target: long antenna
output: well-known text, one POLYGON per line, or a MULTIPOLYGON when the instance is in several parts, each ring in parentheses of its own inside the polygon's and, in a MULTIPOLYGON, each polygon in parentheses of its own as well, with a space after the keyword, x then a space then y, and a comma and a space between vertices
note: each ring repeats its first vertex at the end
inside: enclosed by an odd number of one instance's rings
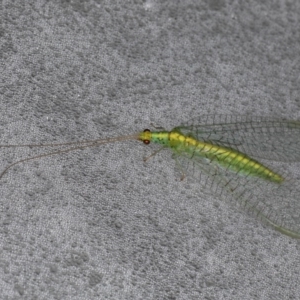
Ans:
POLYGON ((0 176, 0 180, 8 170, 14 166, 21 163, 36 159, 42 158, 59 154, 62 154, 77 150, 80 150, 85 148, 94 147, 105 144, 117 142, 121 141, 134 140, 139 140, 139 134, 133 134, 135 135, 122 136, 110 138, 93 140, 89 140, 76 142, 63 143, 53 144, 44 144, 10 145, 0 145, 0 147, 4 148, 15 147, 53 147, 69 145, 80 145, 73 147, 67 149, 54 151, 52 152, 34 156, 19 160, 11 164, 3 170, 0 176))

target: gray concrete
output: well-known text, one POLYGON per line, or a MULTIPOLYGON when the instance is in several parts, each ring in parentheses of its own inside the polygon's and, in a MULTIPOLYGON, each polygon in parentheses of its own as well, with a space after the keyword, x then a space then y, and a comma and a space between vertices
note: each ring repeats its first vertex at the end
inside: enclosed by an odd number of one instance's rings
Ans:
MULTIPOLYGON (((214 1, 19 1, 3 0, 0 14, 0 61, 1 77, 0 144, 17 144, 63 142, 131 134, 155 125, 169 129, 202 114, 249 114, 299 118, 300 1, 214 1)), ((136 140, 97 147, 16 165, 0 181, 0 299, 189 299, 245 299, 300 299, 299 276, 300 263, 299 242, 277 232, 215 196, 188 177, 182 182, 169 152, 164 150, 145 164, 142 159, 157 149, 155 145, 146 146, 136 140)), ((3 148, 0 153, 2 170, 13 162, 51 149, 3 148)))

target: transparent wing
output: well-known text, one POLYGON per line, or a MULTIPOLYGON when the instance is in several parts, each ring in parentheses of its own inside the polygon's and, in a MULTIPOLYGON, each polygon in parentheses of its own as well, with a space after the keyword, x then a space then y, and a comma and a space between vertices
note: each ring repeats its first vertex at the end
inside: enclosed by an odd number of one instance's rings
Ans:
POLYGON ((219 115, 206 115, 193 119, 185 124, 173 129, 183 133, 184 135, 191 136, 199 140, 205 141, 210 143, 235 149, 257 159, 258 158, 277 161, 288 162, 295 162, 300 161, 300 121, 277 119, 266 117, 219 115))
POLYGON ((300 238, 300 188, 293 179, 287 179, 281 184, 267 181, 257 177, 240 175, 239 171, 231 171, 219 165, 217 159, 213 160, 194 156, 192 157, 185 153, 175 153, 175 157, 180 166, 187 176, 191 176, 197 179, 203 187, 208 188, 218 196, 224 199, 237 204, 251 214, 282 233, 295 238, 300 238))

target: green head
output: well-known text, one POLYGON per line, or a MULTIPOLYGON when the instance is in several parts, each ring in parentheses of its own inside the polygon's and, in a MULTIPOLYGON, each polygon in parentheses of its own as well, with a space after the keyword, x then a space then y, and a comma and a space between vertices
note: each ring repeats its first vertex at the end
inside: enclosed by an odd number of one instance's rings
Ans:
POLYGON ((139 133, 139 141, 140 139, 143 143, 148 145, 150 143, 152 136, 152 134, 150 130, 149 129, 145 129, 144 131, 139 133))

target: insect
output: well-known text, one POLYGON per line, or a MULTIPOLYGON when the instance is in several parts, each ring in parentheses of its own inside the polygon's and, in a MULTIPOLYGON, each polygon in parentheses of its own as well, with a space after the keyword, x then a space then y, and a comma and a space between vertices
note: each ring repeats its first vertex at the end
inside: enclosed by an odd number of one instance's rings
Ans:
POLYGON ((300 238, 300 186, 296 179, 288 175, 277 166, 277 170, 273 165, 274 163, 282 167, 282 163, 288 164, 300 162, 300 121, 260 117, 223 115, 206 115, 193 119, 184 125, 174 128, 170 131, 162 130, 152 132, 148 129, 132 135, 101 139, 57 144, 13 145, 0 145, 0 147, 54 147, 67 146, 68 148, 23 159, 15 162, 8 166, 0 175, 0 180, 8 170, 17 164, 44 157, 66 153, 72 151, 105 144, 130 140, 139 140, 146 144, 153 143, 162 145, 159 149, 146 158, 146 160, 155 155, 163 149, 170 149, 177 166, 182 175, 181 179, 191 176, 197 179, 202 186, 209 187, 216 194, 226 199, 230 199, 261 220, 280 232, 294 238, 300 238))

